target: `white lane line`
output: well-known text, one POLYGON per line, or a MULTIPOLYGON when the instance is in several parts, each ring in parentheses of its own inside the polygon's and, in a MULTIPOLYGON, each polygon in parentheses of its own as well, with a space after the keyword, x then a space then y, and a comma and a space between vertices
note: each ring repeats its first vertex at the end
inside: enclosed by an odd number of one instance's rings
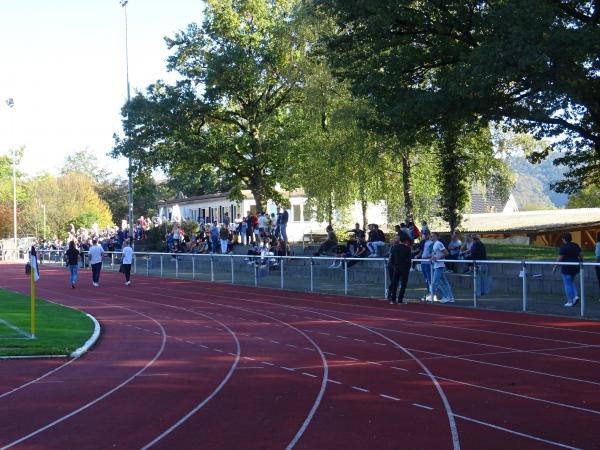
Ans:
POLYGON ((4 393, 0 394, 0 399, 8 396, 33 384, 45 379, 47 377, 67 366, 73 362, 77 360, 77 358, 74 358, 61 365, 47 372, 41 376, 35 379, 21 385, 11 390, 4 393))
POLYGON ((270 366, 274 366, 276 365, 270 362, 264 361, 259 361, 263 364, 270 366))
POLYGON ((236 357, 229 370, 219 385, 202 401, 170 427, 150 442, 140 449, 145 450, 153 446, 180 426, 184 423, 206 405, 210 400, 216 396, 229 380, 232 376, 237 367, 239 362, 241 349, 239 340, 234 332, 225 324, 221 323, 233 338, 236 344, 236 357))
POLYGON ((355 386, 351 386, 352 389, 362 392, 367 393, 371 392, 367 389, 355 386))
POLYGON ((297 348, 297 346, 293 344, 284 344, 287 346, 293 348, 297 348))
POLYGON ((280 342, 275 340, 270 340, 271 343, 280 344, 280 342))
POLYGON ((314 348, 304 347, 303 349, 311 351, 315 351, 315 350, 314 348))
POLYGON ((336 354, 331 352, 323 351, 324 354, 331 356, 336 356, 336 354))
POLYGON ((255 361, 256 361, 256 359, 251 357, 244 356, 243 358, 248 360, 255 361))
POLYGON ((317 375, 311 374, 312 373, 302 372, 303 375, 308 376, 313 378, 317 378, 317 375))
POLYGON ((346 339, 348 339, 348 337, 339 335, 336 335, 337 338, 346 339))
POLYGON ((382 364, 377 362, 369 361, 367 361, 368 364, 382 366, 382 364))
POLYGON ((407 372, 408 370, 408 369, 392 366, 391 368, 395 370, 403 371, 407 372))
POLYGON ((221 353, 224 353, 224 351, 220 349, 216 348, 214 348, 213 351, 221 353))
POLYGON ((503 431, 512 434, 531 439, 537 441, 552 445, 563 448, 574 450, 581 450, 580 448, 571 446, 557 442, 548 440, 535 436, 529 434, 523 433, 507 428, 496 425, 457 414, 452 414, 457 418, 484 426, 503 431))
POLYGON ((330 333, 324 332, 319 332, 319 334, 323 335, 330 336, 330 333))
POLYGON ((186 343, 194 345, 195 343, 191 341, 187 340, 183 341, 186 342, 186 343))
POLYGON ((355 338, 352 339, 355 341, 364 343, 368 342, 366 340, 355 338))
POLYGON ((384 394, 380 394, 380 398, 381 397, 392 400, 396 401, 400 401, 402 399, 392 396, 391 396, 384 394))
POLYGON ((131 311, 149 319, 158 325, 162 332, 162 341, 160 347, 151 360, 147 362, 144 366, 131 376, 118 385, 98 397, 75 410, 20 438, 1 448, 4 450, 19 444, 31 438, 78 414, 106 398, 129 383, 145 371, 158 360, 165 348, 167 340, 167 334, 163 327, 158 321, 151 317, 137 311, 127 308, 122 308, 131 311))
POLYGON ((283 369, 287 371, 294 372, 295 372, 295 369, 283 366, 279 366, 283 369))
POLYGON ((574 405, 566 404, 559 402, 548 400, 538 398, 503 390, 479 385, 461 381, 439 376, 436 375, 436 378, 441 380, 455 383, 485 390, 525 399, 544 403, 562 407, 576 410, 590 413, 600 415, 600 411, 592 409, 580 407, 574 405))
POLYGON ((434 408, 424 405, 417 403, 412 403, 413 406, 421 408, 428 410, 433 410, 434 408))
POLYGON ((372 343, 375 345, 385 346, 388 344, 377 342, 372 343))
POLYGON ((353 357, 349 356, 342 356, 343 358, 348 359, 354 361, 358 361, 358 358, 353 357))
POLYGON ((197 344, 198 346, 203 348, 208 349, 209 347, 205 345, 201 344, 197 344))
POLYGON ((230 352, 226 353, 231 356, 238 356, 235 354, 230 352))
POLYGON ((339 381, 331 379, 329 379, 326 381, 336 384, 340 385, 343 384, 339 381))

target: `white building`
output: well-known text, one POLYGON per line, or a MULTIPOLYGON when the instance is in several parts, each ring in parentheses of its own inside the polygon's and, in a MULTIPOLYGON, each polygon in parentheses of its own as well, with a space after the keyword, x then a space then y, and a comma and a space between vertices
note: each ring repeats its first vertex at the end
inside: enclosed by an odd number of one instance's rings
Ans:
MULTIPOLYGON (((256 212, 255 200, 249 190, 243 190, 243 201, 231 201, 225 193, 221 193, 191 197, 187 198, 181 195, 171 200, 158 202, 159 216, 170 221, 197 220, 202 219, 206 224, 215 220, 220 224, 227 211, 231 220, 235 220, 238 216, 242 217, 246 215, 248 211, 256 212)), ((298 190, 289 193, 289 199, 291 206, 288 210, 289 216, 287 231, 288 238, 292 241, 301 241, 306 236, 316 233, 324 233, 326 223, 316 221, 312 213, 306 205, 307 198, 302 191, 298 190)), ((369 223, 376 223, 383 226, 387 223, 384 203, 369 205, 366 216, 369 223)), ((351 210, 352 222, 362 223, 361 203, 357 202, 351 210)), ((277 205, 272 201, 268 199, 265 209, 268 214, 277 214, 277 205)))

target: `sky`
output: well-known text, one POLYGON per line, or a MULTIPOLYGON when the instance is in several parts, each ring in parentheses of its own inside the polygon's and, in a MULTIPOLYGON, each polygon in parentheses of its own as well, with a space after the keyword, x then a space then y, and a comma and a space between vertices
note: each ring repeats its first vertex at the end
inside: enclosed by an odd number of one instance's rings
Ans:
MULTIPOLYGON (((125 15, 119 0, 0 0, 0 143, 0 154, 8 154, 13 147, 25 146, 25 153, 19 168, 30 176, 42 172, 57 173, 68 155, 80 150, 86 150, 98 158, 99 164, 119 176, 126 177, 126 161, 113 159, 107 156, 114 143, 113 133, 122 134, 120 110, 126 99, 125 15), (8 98, 14 98, 14 108, 9 108, 5 103, 8 98)), ((169 53, 163 39, 187 28, 188 24, 202 21, 203 2, 199 0, 129 0, 127 7, 129 54, 129 74, 132 96, 159 79, 174 81, 175 75, 166 71, 166 59, 169 53)))

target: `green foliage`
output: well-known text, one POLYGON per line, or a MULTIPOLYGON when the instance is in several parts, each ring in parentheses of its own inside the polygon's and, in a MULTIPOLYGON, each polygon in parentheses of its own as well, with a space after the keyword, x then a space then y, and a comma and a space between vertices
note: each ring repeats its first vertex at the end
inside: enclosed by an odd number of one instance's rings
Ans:
POLYGON ((303 57, 305 43, 293 18, 294 2, 283 0, 272 1, 260 0, 226 1, 208 0, 202 27, 193 24, 166 42, 175 53, 168 59, 168 67, 181 75, 182 79, 173 86, 160 82, 148 88, 146 96, 139 94, 123 109, 125 140, 117 139, 113 155, 131 155, 138 169, 161 168, 168 173, 184 174, 214 167, 226 176, 236 179, 231 190, 238 195, 244 184, 251 190, 260 210, 268 198, 280 201, 280 194, 273 188, 287 170, 291 157, 280 141, 288 106, 295 101, 302 75, 298 62, 303 57))
POLYGON ((569 197, 569 199, 566 208, 600 208, 600 186, 590 186, 583 189, 579 192, 569 197))
MULTIPOLYGON (((495 0, 486 2, 389 0, 373 1, 314 0, 315 7, 327 11, 339 26, 329 37, 329 58, 339 77, 350 80, 355 94, 371 98, 381 113, 399 128, 420 130, 445 121, 469 121, 477 117, 498 121, 504 120, 518 132, 529 131, 537 137, 553 137, 555 147, 565 148, 565 154, 555 162, 568 166, 567 178, 556 182, 556 190, 569 192, 600 183, 600 81, 597 75, 600 68, 600 42, 598 5, 594 2, 531 0, 495 0)), ((542 152, 531 156, 543 157, 548 153, 542 152)))
POLYGON ((186 236, 189 237, 198 233, 199 229, 199 226, 197 222, 193 220, 186 220, 181 223, 181 227, 185 233, 186 236))

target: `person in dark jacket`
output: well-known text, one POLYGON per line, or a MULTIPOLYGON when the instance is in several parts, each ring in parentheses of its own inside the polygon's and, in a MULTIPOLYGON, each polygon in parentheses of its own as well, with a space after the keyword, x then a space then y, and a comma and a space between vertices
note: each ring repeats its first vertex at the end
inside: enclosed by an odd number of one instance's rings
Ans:
POLYGON ((405 304, 404 300, 404 296, 408 280, 411 264, 411 259, 412 253, 409 241, 402 242, 398 239, 396 239, 390 250, 390 254, 388 262, 388 270, 390 278, 390 284, 388 292, 388 299, 391 304, 405 304), (397 298, 396 295, 399 283, 400 285, 400 291, 397 298))
POLYGON ((69 246, 65 254, 67 266, 69 270, 70 276, 70 280, 72 288, 75 288, 75 284, 77 279, 78 273, 78 266, 79 262, 80 254, 79 250, 75 247, 75 241, 69 241, 69 246))
POLYGON ((327 239, 321 244, 318 250, 314 255, 319 257, 323 253, 329 252, 338 246, 338 240, 332 226, 328 225, 326 228, 327 235, 327 239))

